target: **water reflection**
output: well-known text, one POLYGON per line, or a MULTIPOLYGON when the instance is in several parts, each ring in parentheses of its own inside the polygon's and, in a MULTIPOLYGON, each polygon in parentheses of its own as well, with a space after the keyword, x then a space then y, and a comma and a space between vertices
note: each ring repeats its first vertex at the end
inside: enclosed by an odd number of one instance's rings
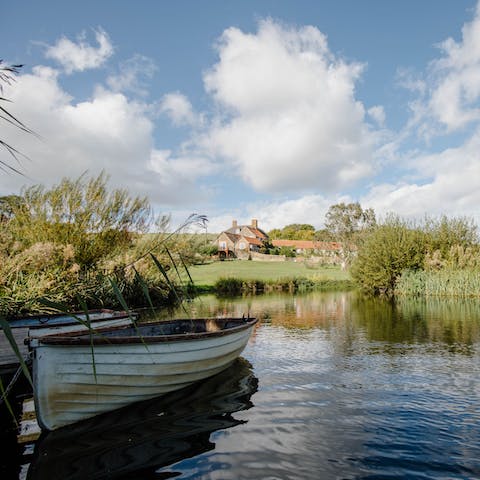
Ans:
MULTIPOLYGON (((45 436, 37 448, 29 478, 115 478, 120 479, 177 478, 197 480, 308 479, 407 479, 428 478, 469 479, 480 478, 480 302, 475 300, 401 299, 395 301, 365 298, 354 292, 318 292, 299 295, 269 295, 220 300, 212 296, 202 297, 191 304, 192 316, 240 315, 249 313, 262 319, 243 355, 252 364, 242 361, 235 367, 190 390, 188 398, 178 393, 83 423, 82 429, 70 428, 45 436)), ((177 311, 174 316, 185 317, 185 311, 177 311)))
MULTIPOLYGON (((298 295, 276 294, 230 298, 218 298, 212 295, 199 297, 191 306, 192 317, 235 315, 239 316, 249 314, 258 317, 265 323, 291 330, 301 335, 302 329, 306 333, 312 329, 321 329, 333 335, 341 332, 342 338, 352 345, 359 339, 392 344, 427 343, 442 343, 467 354, 472 351, 469 347, 480 341, 480 300, 475 299, 401 298, 394 300, 366 297, 356 292, 312 292, 298 295)), ((176 312, 176 316, 184 316, 185 312, 176 312)))
MULTIPOLYGON (((28 479, 52 479, 75 480, 114 478, 159 478, 155 473, 157 469, 183 459, 195 456, 215 448, 215 444, 210 441, 211 432, 235 427, 248 421, 234 418, 233 413, 249 409, 253 406, 250 398, 257 390, 258 382, 252 371, 251 364, 241 357, 227 370, 196 385, 160 398, 144 402, 46 434, 35 447, 35 456, 29 470, 28 479)), ((174 472, 165 472, 161 478, 171 478, 179 475, 174 472)))
POLYGON ((430 478, 468 479, 480 478, 480 390, 478 386, 480 355, 480 303, 476 301, 458 303, 449 301, 401 299, 397 301, 364 298, 356 293, 329 292, 298 295, 270 295, 232 299, 203 298, 192 306, 195 316, 250 313, 262 319, 253 341, 244 353, 251 361, 260 380, 260 388, 255 397, 255 407, 249 413, 249 422, 229 435, 216 438, 216 448, 193 459, 180 461, 175 466, 182 479, 234 480, 249 479, 405 479, 430 478))

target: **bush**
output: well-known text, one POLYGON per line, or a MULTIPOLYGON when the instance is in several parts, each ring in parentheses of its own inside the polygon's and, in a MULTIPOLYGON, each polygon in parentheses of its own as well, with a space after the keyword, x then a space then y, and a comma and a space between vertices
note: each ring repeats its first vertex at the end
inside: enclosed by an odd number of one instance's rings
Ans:
POLYGON ((215 291, 220 295, 224 295, 231 296, 240 295, 243 290, 243 286, 244 282, 240 279, 234 278, 220 278, 215 284, 215 291))
POLYGON ((396 282, 404 270, 418 270, 423 268, 425 253, 425 234, 417 227, 406 222, 395 216, 389 216, 385 223, 372 230, 366 237, 364 242, 360 247, 357 256, 352 265, 351 272, 353 278, 365 292, 375 294, 393 294, 396 282))

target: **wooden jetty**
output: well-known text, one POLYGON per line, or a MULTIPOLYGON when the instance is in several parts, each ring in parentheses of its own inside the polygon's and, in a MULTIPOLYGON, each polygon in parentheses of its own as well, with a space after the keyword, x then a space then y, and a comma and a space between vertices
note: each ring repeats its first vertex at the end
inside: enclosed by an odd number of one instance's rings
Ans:
POLYGON ((35 449, 35 443, 41 435, 41 430, 36 419, 35 407, 33 398, 26 398, 23 403, 23 410, 19 427, 19 432, 17 438, 18 443, 23 446, 23 460, 20 468, 18 480, 26 480, 28 477, 28 471, 30 467, 30 463, 35 449))
POLYGON ((24 444, 33 442, 37 440, 41 434, 41 430, 37 422, 35 409, 34 402, 33 398, 27 398, 23 403, 23 410, 22 417, 20 423, 20 430, 17 439, 19 444, 24 444))

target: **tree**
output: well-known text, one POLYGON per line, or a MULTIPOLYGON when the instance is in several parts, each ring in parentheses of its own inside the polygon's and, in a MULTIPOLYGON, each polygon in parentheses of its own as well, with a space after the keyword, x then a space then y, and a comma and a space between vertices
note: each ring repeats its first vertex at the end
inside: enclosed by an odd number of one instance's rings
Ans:
POLYGON ((404 271, 409 270, 415 271, 423 268, 426 248, 426 235, 421 229, 402 220, 396 216, 390 216, 383 224, 371 230, 360 246, 357 257, 353 261, 351 272, 353 278, 366 292, 374 294, 393 294, 397 280, 404 271))
POLYGON ((273 239, 298 240, 313 240, 315 235, 315 229, 312 225, 308 224, 290 224, 281 229, 274 229, 269 232, 269 237, 273 239))
POLYGON ((347 204, 343 203, 331 205, 326 215, 325 227, 335 237, 339 239, 352 239, 356 233, 370 228, 376 226, 376 220, 374 210, 370 208, 363 210, 360 204, 358 202, 347 204))
POLYGON ((315 232, 315 241, 328 242, 334 241, 335 240, 332 234, 328 229, 324 228, 325 229, 320 229, 315 232))
POLYGON ((376 224, 376 220, 374 210, 370 208, 363 210, 360 204, 358 202, 349 204, 341 203, 330 206, 325 218, 325 227, 336 241, 342 242, 342 263, 345 268, 351 262, 354 252, 358 247, 362 234, 374 228, 376 224))

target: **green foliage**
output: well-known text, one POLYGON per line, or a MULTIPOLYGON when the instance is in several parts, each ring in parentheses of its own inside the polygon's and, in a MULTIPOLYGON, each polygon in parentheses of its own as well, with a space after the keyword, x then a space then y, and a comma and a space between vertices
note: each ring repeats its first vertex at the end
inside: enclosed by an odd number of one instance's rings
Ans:
POLYGON ((216 281, 214 288, 216 292, 220 295, 231 296, 238 295, 242 293, 242 287, 244 282, 240 279, 234 278, 221 278, 216 281))
POLYGON ((131 197, 125 189, 117 189, 109 192, 106 185, 108 177, 103 173, 95 178, 87 178, 84 174, 76 180, 63 179, 58 185, 48 189, 40 185, 27 188, 22 192, 21 201, 8 203, 12 211, 10 220, 3 225, 10 235, 10 242, 7 246, 7 253, 11 254, 15 250, 25 250, 37 243, 53 243, 66 246, 71 245, 74 252, 75 261, 81 270, 93 267, 103 258, 112 253, 112 248, 117 250, 130 246, 135 234, 146 230, 152 221, 151 210, 146 198, 131 197))
MULTIPOLYGON (((178 232, 167 234, 168 218, 163 216, 156 221, 157 234, 142 234, 145 229, 153 227, 153 220, 148 202, 145 198, 131 197, 126 190, 107 191, 105 175, 90 179, 83 176, 74 181, 66 179, 50 189, 41 186, 31 187, 23 191, 21 196, 3 199, 9 213, 0 224, 0 312, 6 316, 19 315, 34 311, 44 311, 46 307, 40 300, 44 297, 53 302, 64 303, 72 309, 82 308, 79 299, 91 307, 122 307, 112 289, 112 279, 130 306, 140 306, 152 301, 159 305, 175 302, 175 298, 162 275, 149 256, 153 252, 166 270, 175 264, 190 263, 196 258, 195 238, 178 232), (144 293, 147 287, 149 299, 144 293)), ((180 229, 190 224, 200 217, 192 216, 180 229)))
POLYGON ((463 290, 469 296, 477 289, 478 271, 480 264, 480 248, 477 242, 477 229, 472 221, 464 218, 448 218, 444 216, 438 219, 426 218, 423 223, 415 225, 402 220, 394 216, 389 216, 386 221, 371 232, 360 246, 357 258, 352 266, 352 276, 364 290, 373 293, 380 293, 410 295, 461 295, 463 290))
POLYGON ((423 267, 426 241, 424 232, 414 225, 410 224, 396 216, 389 216, 385 223, 372 230, 359 249, 358 254, 352 265, 351 272, 352 276, 362 289, 370 293, 376 294, 380 293, 393 294, 397 280, 404 270, 418 270, 423 267))
POLYGON ((424 229, 427 235, 427 248, 429 252, 439 251, 442 257, 446 258, 453 247, 458 247, 467 248, 477 244, 478 240, 477 226, 473 222, 473 220, 463 217, 457 217, 449 218, 444 215, 439 218, 426 218, 424 229))
POLYGON ((294 248, 292 247, 281 247, 278 249, 278 253, 279 255, 283 255, 288 258, 295 258, 296 256, 296 252, 294 248))
POLYGON ((324 228, 316 231, 315 234, 314 240, 317 241, 321 241, 328 242, 335 241, 335 239, 333 235, 328 229, 324 228))
POLYGON ((313 240, 315 236, 315 229, 312 225, 306 224, 291 224, 286 226, 282 229, 275 229, 271 230, 268 234, 271 239, 299 240, 313 240))
POLYGON ((198 252, 201 256, 206 257, 210 257, 217 254, 218 253, 218 249, 217 245, 213 244, 206 244, 208 245, 201 246, 198 248, 198 252))

